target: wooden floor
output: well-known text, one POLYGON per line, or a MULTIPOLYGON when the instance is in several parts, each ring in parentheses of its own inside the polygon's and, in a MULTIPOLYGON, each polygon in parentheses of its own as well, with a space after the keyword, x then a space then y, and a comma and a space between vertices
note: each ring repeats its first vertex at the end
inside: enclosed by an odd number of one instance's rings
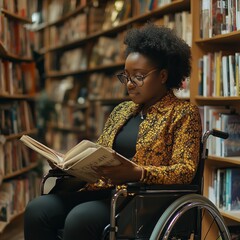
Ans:
POLYGON ((4 230, 2 234, 0 232, 0 239, 3 240, 24 240, 23 225, 23 214, 22 214, 12 221, 4 230))

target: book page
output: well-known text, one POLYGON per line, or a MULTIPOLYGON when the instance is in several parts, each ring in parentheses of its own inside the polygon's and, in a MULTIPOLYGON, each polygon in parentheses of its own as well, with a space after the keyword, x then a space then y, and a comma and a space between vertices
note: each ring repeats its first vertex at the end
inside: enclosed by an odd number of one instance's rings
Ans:
POLYGON ((67 160, 65 158, 64 161, 61 165, 63 169, 66 169, 85 158, 91 154, 98 149, 94 147, 89 147, 73 157, 67 160))
POLYGON ((63 170, 67 171, 70 174, 76 177, 86 181, 89 182, 95 182, 97 179, 97 175, 95 171, 94 172, 93 167, 106 165, 109 166, 116 166, 120 164, 119 160, 117 159, 115 154, 114 154, 112 149, 110 149, 100 146, 98 149, 90 148, 89 151, 86 151, 86 155, 83 159, 76 162, 71 165, 69 164, 64 166, 63 170))
POLYGON ((34 139, 29 136, 25 135, 23 135, 20 139, 24 144, 33 150, 37 152, 48 159, 49 160, 53 162, 58 164, 59 162, 63 162, 63 157, 62 159, 61 154, 48 147, 34 139))
MULTIPOLYGON (((75 146, 66 153, 64 158, 64 162, 66 162, 73 159, 74 158, 80 154, 85 150, 89 148, 95 148, 95 149, 99 148, 99 145, 96 144, 88 140, 83 140, 75 146)), ((80 159, 80 156, 77 158, 80 159)), ((82 155, 81 159, 83 157, 82 155)), ((75 161, 74 159, 73 161, 75 161)))

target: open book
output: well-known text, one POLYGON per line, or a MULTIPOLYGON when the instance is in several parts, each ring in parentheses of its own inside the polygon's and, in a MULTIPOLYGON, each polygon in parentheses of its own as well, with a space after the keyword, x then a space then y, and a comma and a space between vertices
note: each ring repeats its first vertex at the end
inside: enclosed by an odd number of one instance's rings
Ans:
POLYGON ((118 157, 130 161, 128 159, 109 148, 104 147, 88 140, 83 140, 71 149, 65 154, 59 153, 48 147, 36 140, 27 135, 23 135, 20 139, 24 144, 33 150, 37 152, 46 158, 51 162, 58 168, 68 173, 69 174, 87 182, 94 182, 98 179, 96 173, 93 169, 93 167, 106 165, 109 166, 116 166, 120 164, 118 157))

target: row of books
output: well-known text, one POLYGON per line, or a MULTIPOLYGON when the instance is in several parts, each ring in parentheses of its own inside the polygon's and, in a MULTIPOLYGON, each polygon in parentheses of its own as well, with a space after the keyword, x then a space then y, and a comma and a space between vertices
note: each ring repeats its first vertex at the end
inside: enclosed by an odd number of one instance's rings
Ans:
POLYGON ((136 16, 147 13, 148 12, 156 9, 160 7, 162 7, 167 4, 169 4, 173 1, 171 0, 135 0, 134 5, 134 16, 136 16))
POLYGON ((240 96, 240 55, 239 51, 234 54, 229 55, 222 52, 216 52, 214 53, 209 53, 203 56, 203 58, 199 59, 199 74, 200 78, 199 89, 199 94, 206 97, 211 96, 240 96))
POLYGON ((202 0, 201 3, 201 37, 204 38, 210 38, 217 35, 222 34, 229 33, 240 29, 240 4, 239 0, 202 0))
POLYGON ((77 8, 85 6, 87 1, 85 0, 70 0, 72 1, 66 0, 58 0, 44 1, 44 0, 40 2, 42 6, 39 8, 43 9, 42 18, 42 22, 46 22, 50 23, 56 21, 65 16, 69 13, 73 11, 77 8))
POLYGON ((37 173, 32 171, 25 175, 20 178, 3 182, 0 188, 0 231, 1 233, 8 223, 16 216, 20 214, 24 211, 25 207, 29 201, 39 195, 39 190, 40 179, 37 173))
POLYGON ((50 115, 50 120, 49 120, 52 126, 67 129, 75 129, 75 131, 85 131, 86 129, 86 110, 84 109, 78 108, 77 105, 71 105, 65 104, 57 103, 56 102, 53 113, 52 111, 50 115))
POLYGON ((37 8, 37 1, 27 0, 15 1, 17 0, 1 0, 0 3, 0 9, 4 9, 10 12, 18 15, 21 17, 25 17, 31 19, 31 17, 32 13, 36 12, 37 8))
POLYGON ((88 117, 88 123, 89 133, 90 139, 95 140, 99 137, 102 132, 104 125, 108 117, 113 109, 115 105, 110 103, 111 104, 102 104, 102 102, 98 101, 97 101, 93 103, 88 117))
POLYGON ((159 22, 159 25, 163 25, 170 28, 175 30, 178 36, 181 37, 190 47, 192 44, 192 16, 190 12, 188 11, 181 11, 183 12, 179 12, 172 14, 165 14, 163 17, 163 22, 161 19, 156 21, 157 25, 159 22))
MULTIPOLYGON (((125 0, 119 0, 115 1, 103 1, 93 2, 93 5, 89 4, 91 8, 97 8, 101 9, 102 14, 104 11, 104 18, 102 24, 103 29, 107 29, 117 25, 121 22, 129 18, 129 17, 138 16, 147 12, 152 11, 160 7, 162 7, 172 2, 172 0, 131 0, 133 1, 125 0)), ((70 1, 64 0, 52 0, 48 5, 43 1, 43 10, 42 22, 52 22, 56 21, 65 16, 65 15, 79 7, 83 7, 87 5, 87 0, 74 0, 70 1)))
POLYGON ((217 168, 213 176, 213 183, 209 190, 209 197, 212 202, 220 209, 228 211, 239 211, 240 209, 240 167, 235 167, 237 168, 217 168))
MULTIPOLYGON (((86 131, 86 117, 88 120, 87 124, 89 125, 90 120, 86 115, 88 115, 87 110, 86 112, 88 104, 94 105, 93 100, 106 100, 121 99, 127 96, 126 89, 115 76, 116 72, 107 74, 105 73, 92 73, 89 77, 85 77, 88 83, 88 86, 81 85, 84 81, 84 79, 79 80, 72 77, 69 77, 60 81, 59 79, 50 81, 46 90, 50 93, 58 92, 56 95, 52 94, 49 95, 50 104, 52 104, 52 110, 50 114, 50 122, 51 126, 58 128, 71 129, 77 131, 86 131), (86 100, 88 95, 90 102, 86 100), (83 126, 80 128, 77 126, 83 126)), ((103 120, 98 120, 93 123, 96 125, 103 125, 103 120)), ((97 112, 94 110, 95 114, 97 112)), ((99 115, 101 115, 99 111, 99 115)))
POLYGON ((3 135, 7 135, 16 134, 20 133, 24 131, 29 131, 34 129, 35 123, 34 113, 33 113, 30 105, 27 101, 23 101, 1 102, 0 105, 0 134, 3 135))
POLYGON ((88 94, 88 98, 89 100, 108 99, 120 99, 126 97, 127 93, 126 91, 126 87, 117 79, 116 74, 115 72, 110 74, 102 73, 94 73, 90 75, 88 87, 89 91, 88 94))
POLYGON ((86 84, 87 77, 79 77, 67 76, 69 77, 58 79, 51 79, 48 83, 46 87, 46 89, 48 96, 49 104, 53 103, 66 103, 76 105, 76 104, 80 104, 81 105, 86 103, 87 91, 87 82, 86 84))
POLYGON ((117 35, 117 36, 112 38, 103 36, 99 37, 96 43, 94 44, 89 61, 89 67, 92 68, 97 67, 102 65, 106 65, 119 62, 122 62, 124 58, 124 53, 125 47, 123 43, 124 37, 126 33, 127 32, 122 32, 117 35))
POLYGON ((4 143, 0 143, 0 173, 4 176, 9 175, 24 168, 29 166, 32 162, 34 158, 34 153, 31 153, 26 147, 21 144, 18 139, 15 139, 7 141, 4 143))
POLYGON ((53 149, 59 152, 65 153, 72 148, 78 144, 81 140, 86 139, 86 135, 83 134, 83 133, 76 131, 63 131, 60 129, 54 128, 50 128, 46 133, 46 139, 47 145, 51 146, 53 149))
POLYGON ((87 69, 88 62, 87 61, 87 54, 85 49, 83 48, 76 48, 76 49, 65 51, 58 54, 52 55, 51 65, 52 67, 51 68, 52 70, 65 71, 72 71, 83 70, 87 69))
POLYGON ((60 25, 54 25, 49 28, 49 45, 55 47, 53 46, 58 46, 62 45, 78 40, 85 38, 87 34, 87 15, 83 13, 73 17, 66 21, 64 21, 64 23, 60 25))
POLYGON ((199 107, 202 118, 203 130, 204 132, 210 129, 218 129, 223 131, 229 133, 229 137, 225 140, 218 138, 210 136, 210 139, 207 144, 210 155, 220 156, 221 157, 225 157, 240 156, 240 114, 236 113, 234 108, 228 108, 220 106, 202 106, 204 107, 199 107))
POLYGON ((133 3, 132 5, 131 1, 122 0, 119 0, 115 1, 108 1, 105 8, 105 14, 103 22, 102 29, 103 30, 109 29, 117 26, 122 22, 132 17, 133 7, 133 3))
POLYGON ((2 12, 0 15, 0 40, 4 47, 6 51, 12 54, 16 55, 20 57, 26 57, 31 58, 32 55, 30 45, 30 40, 29 33, 24 25, 20 22, 16 21, 12 18, 6 17, 2 12))
MULTIPOLYGON (((89 3, 88 10, 78 14, 78 17, 74 16, 69 19, 62 24, 58 24, 50 27, 50 45, 52 46, 61 45, 67 42, 83 38, 87 34, 91 34, 100 31, 110 29, 117 26, 122 22, 134 16, 138 16, 144 14, 148 11, 151 11, 170 3, 171 3, 171 0, 151 0, 147 1, 135 0, 131 1, 121 0, 115 1, 101 1, 89 3)), ((85 6, 87 1, 69 1, 67 5, 66 0, 52 0, 48 6, 43 6, 43 13, 46 22, 52 22, 57 20, 64 16, 63 12, 67 12, 75 10, 77 6, 85 6)))
POLYGON ((52 70, 65 71, 71 71, 84 70, 88 68, 92 68, 104 65, 112 64, 114 62, 119 62, 123 61, 124 57, 124 50, 123 39, 126 32, 122 32, 113 38, 101 36, 92 48, 92 49, 88 55, 86 48, 76 48, 72 50, 65 51, 61 53, 52 55, 51 66, 52 70))
POLYGON ((39 52, 43 52, 45 48, 45 44, 46 34, 44 27, 43 29, 37 31, 31 30, 32 40, 31 38, 31 43, 33 47, 34 51, 39 52))
POLYGON ((13 62, 1 59, 0 60, 0 94, 6 95, 23 94, 28 94, 33 95, 37 92, 36 85, 35 68, 35 64, 34 62, 28 63, 21 63, 13 62))

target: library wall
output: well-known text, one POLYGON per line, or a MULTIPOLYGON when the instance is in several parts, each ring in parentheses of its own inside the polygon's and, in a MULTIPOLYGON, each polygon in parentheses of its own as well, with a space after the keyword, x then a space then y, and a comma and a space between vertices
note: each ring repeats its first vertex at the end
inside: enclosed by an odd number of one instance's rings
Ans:
POLYGON ((28 30, 27 25, 31 24, 31 13, 36 11, 36 5, 31 1, 0 1, 0 102, 0 233, 2 233, 8 224, 24 212, 25 207, 28 202, 39 194, 38 187, 40 180, 40 175, 37 169, 38 165, 37 156, 19 142, 19 138, 24 134, 37 136, 35 104, 35 99, 38 89, 38 85, 35 62, 31 50, 31 35, 28 30))

